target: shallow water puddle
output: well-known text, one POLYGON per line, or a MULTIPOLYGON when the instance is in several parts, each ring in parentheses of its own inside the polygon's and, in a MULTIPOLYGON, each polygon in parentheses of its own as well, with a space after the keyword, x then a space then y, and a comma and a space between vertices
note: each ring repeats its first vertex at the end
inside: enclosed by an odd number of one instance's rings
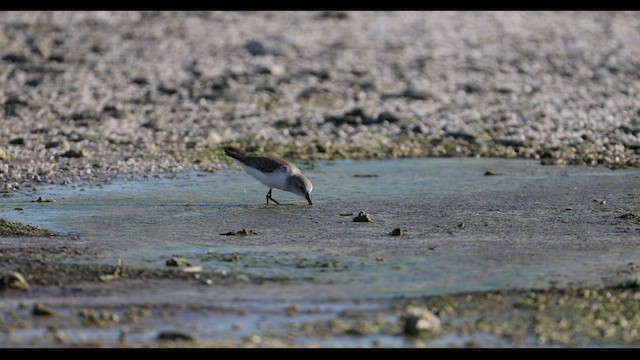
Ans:
POLYGON ((640 235, 637 224, 621 222, 616 216, 626 212, 638 212, 640 171, 560 166, 541 166, 530 160, 462 159, 411 159, 376 161, 341 161, 334 164, 320 163, 315 169, 304 171, 314 183, 314 206, 305 205, 304 199, 275 189, 273 196, 287 205, 264 205, 265 187, 243 172, 232 170, 211 174, 193 174, 134 181, 120 181, 101 186, 44 187, 36 194, 2 199, 1 217, 46 227, 61 233, 76 234, 102 254, 101 258, 84 260, 115 263, 120 256, 128 266, 163 267, 172 254, 182 256, 207 270, 298 281, 289 292, 279 293, 284 297, 304 297, 306 286, 314 298, 389 297, 522 287, 537 287, 574 282, 598 283, 607 267, 637 261, 640 250, 635 241, 640 235), (356 223, 351 220, 360 211, 369 212, 374 223, 356 223), (247 228, 258 233, 252 236, 224 236, 219 234, 247 228), (38 196, 55 199, 57 203, 31 203, 38 196), (406 230, 403 236, 389 236, 394 227, 406 230), (499 175, 485 176, 486 170, 499 175), (319 295, 312 289, 323 288, 319 295))

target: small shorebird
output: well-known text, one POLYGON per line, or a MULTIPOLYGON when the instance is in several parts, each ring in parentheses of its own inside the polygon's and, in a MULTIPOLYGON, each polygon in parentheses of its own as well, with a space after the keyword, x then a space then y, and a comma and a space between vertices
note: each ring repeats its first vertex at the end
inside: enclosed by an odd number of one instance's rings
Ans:
POLYGON ((225 155, 229 156, 239 161, 244 170, 269 188, 266 198, 267 205, 270 199, 277 204, 280 203, 271 197, 273 188, 294 193, 305 198, 311 206, 312 204, 310 194, 313 188, 311 183, 301 172, 295 165, 288 161, 282 159, 269 157, 245 155, 228 150, 224 150, 225 155))

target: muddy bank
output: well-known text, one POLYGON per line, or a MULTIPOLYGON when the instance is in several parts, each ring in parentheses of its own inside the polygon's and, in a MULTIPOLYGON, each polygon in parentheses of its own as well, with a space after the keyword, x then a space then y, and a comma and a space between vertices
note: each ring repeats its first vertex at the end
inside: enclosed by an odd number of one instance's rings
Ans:
POLYGON ((66 183, 81 180, 101 180, 122 173, 142 174, 225 168, 221 150, 225 146, 299 160, 433 156, 483 156, 532 158, 549 165, 561 163, 629 167, 640 167, 638 100, 638 16, 628 12, 348 12, 330 16, 318 12, 7 12, 0 14, 0 115, 4 121, 0 133, 0 184, 3 190, 12 190, 40 183, 66 183))

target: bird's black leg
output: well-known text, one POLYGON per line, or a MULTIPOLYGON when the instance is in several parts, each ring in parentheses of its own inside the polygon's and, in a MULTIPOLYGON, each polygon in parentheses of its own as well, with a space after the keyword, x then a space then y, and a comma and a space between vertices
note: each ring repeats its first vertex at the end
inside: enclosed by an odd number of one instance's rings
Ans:
POLYGON ((267 192, 266 199, 268 205, 269 201, 270 200, 271 200, 275 203, 279 205, 279 201, 278 203, 275 199, 273 199, 271 195, 272 193, 272 189, 271 187, 268 193, 267 192))

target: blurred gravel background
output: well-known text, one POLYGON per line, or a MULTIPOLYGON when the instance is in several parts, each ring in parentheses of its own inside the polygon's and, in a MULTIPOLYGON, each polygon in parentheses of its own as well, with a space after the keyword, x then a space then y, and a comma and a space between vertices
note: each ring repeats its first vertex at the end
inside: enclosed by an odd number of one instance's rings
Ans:
POLYGON ((213 170, 226 166, 219 151, 224 146, 309 161, 319 158, 421 156, 490 156, 535 158, 546 164, 606 165, 612 167, 640 167, 640 14, 629 12, 4 12, 0 14, 0 189, 6 191, 46 183, 92 180, 120 173, 153 174, 194 169, 213 170))

